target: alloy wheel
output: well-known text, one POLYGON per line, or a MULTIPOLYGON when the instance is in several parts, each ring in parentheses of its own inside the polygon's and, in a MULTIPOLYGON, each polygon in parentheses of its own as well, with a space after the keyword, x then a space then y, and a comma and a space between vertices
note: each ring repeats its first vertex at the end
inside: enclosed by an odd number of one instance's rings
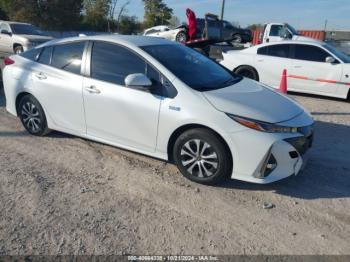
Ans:
POLYGON ((189 141, 182 146, 180 154, 181 156, 181 161, 182 165, 186 168, 188 173, 192 175, 200 178, 211 177, 217 172, 219 163, 218 156, 213 147, 208 143, 202 140, 198 139, 194 139, 189 141))
POLYGON ((42 122, 41 120, 39 111, 37 107, 32 103, 28 101, 29 102, 27 102, 23 104, 21 109, 22 119, 24 124, 32 133, 36 133, 40 131, 42 122))

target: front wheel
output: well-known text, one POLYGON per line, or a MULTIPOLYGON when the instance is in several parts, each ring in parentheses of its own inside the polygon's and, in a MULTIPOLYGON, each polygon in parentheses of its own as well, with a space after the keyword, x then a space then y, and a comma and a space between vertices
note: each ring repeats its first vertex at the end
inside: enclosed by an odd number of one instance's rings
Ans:
POLYGON ((217 136, 213 131, 201 128, 200 128, 187 131, 180 135, 175 143, 173 153, 173 157, 178 168, 185 177, 193 181, 204 184, 215 184, 229 177, 232 171, 232 160, 230 156, 229 151, 221 140, 217 136))
POLYGON ((24 52, 24 50, 22 46, 16 46, 14 50, 15 55, 16 54, 20 54, 24 52))
POLYGON ((40 104, 34 97, 30 95, 25 95, 20 101, 18 108, 18 114, 25 129, 31 134, 37 136, 43 136, 49 133, 50 131, 48 128, 45 114, 40 104))
POLYGON ((231 41, 232 44, 238 44, 243 43, 243 39, 241 35, 237 34, 235 35, 234 35, 231 41))
POLYGON ((253 67, 249 66, 242 66, 240 67, 233 72, 241 76, 257 81, 259 81, 259 76, 257 72, 253 67))

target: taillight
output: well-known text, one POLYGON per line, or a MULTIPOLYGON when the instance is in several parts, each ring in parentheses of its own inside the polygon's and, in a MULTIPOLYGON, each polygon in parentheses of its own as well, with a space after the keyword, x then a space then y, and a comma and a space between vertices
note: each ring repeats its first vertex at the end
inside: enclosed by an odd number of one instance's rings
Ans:
POLYGON ((6 66, 11 65, 15 63, 15 61, 14 61, 8 57, 7 56, 4 60, 5 67, 6 66))

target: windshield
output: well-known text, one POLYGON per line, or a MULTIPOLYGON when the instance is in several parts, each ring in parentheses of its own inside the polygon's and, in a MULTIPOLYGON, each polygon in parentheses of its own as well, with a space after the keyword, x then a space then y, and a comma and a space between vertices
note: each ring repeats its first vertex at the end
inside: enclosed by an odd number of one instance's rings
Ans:
POLYGON ((330 45, 326 44, 324 45, 323 46, 323 47, 332 53, 340 59, 345 63, 350 63, 350 56, 347 55, 338 49, 330 45))
POLYGON ((298 31, 288 24, 286 24, 286 26, 293 35, 299 35, 298 31))
POLYGON ((10 25, 13 33, 15 34, 32 35, 39 35, 46 36, 46 34, 44 33, 38 28, 32 25, 26 24, 12 24, 10 25))
POLYGON ((182 81, 190 87, 199 91, 208 91, 226 87, 234 84, 240 81, 242 78, 231 73, 213 61, 190 48, 184 46, 179 44, 175 45, 165 45, 145 46, 141 48, 156 59, 182 81))

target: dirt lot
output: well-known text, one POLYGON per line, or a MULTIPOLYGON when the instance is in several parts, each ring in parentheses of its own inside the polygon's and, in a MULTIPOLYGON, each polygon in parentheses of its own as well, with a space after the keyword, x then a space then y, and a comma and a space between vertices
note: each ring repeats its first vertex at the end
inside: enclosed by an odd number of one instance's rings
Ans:
POLYGON ((172 165, 143 156, 56 132, 45 138, 32 137, 26 133, 17 119, 7 114, 4 107, 5 101, 1 95, 0 105, 0 255, 49 254, 350 254, 350 138, 350 103, 340 101, 300 96, 293 96, 311 111, 317 121, 316 128, 317 134, 309 165, 301 175, 270 185, 261 186, 235 181, 231 181, 216 187, 202 186, 188 181, 181 176, 172 165), (264 202, 275 203, 275 208, 267 210, 262 208, 264 202))

